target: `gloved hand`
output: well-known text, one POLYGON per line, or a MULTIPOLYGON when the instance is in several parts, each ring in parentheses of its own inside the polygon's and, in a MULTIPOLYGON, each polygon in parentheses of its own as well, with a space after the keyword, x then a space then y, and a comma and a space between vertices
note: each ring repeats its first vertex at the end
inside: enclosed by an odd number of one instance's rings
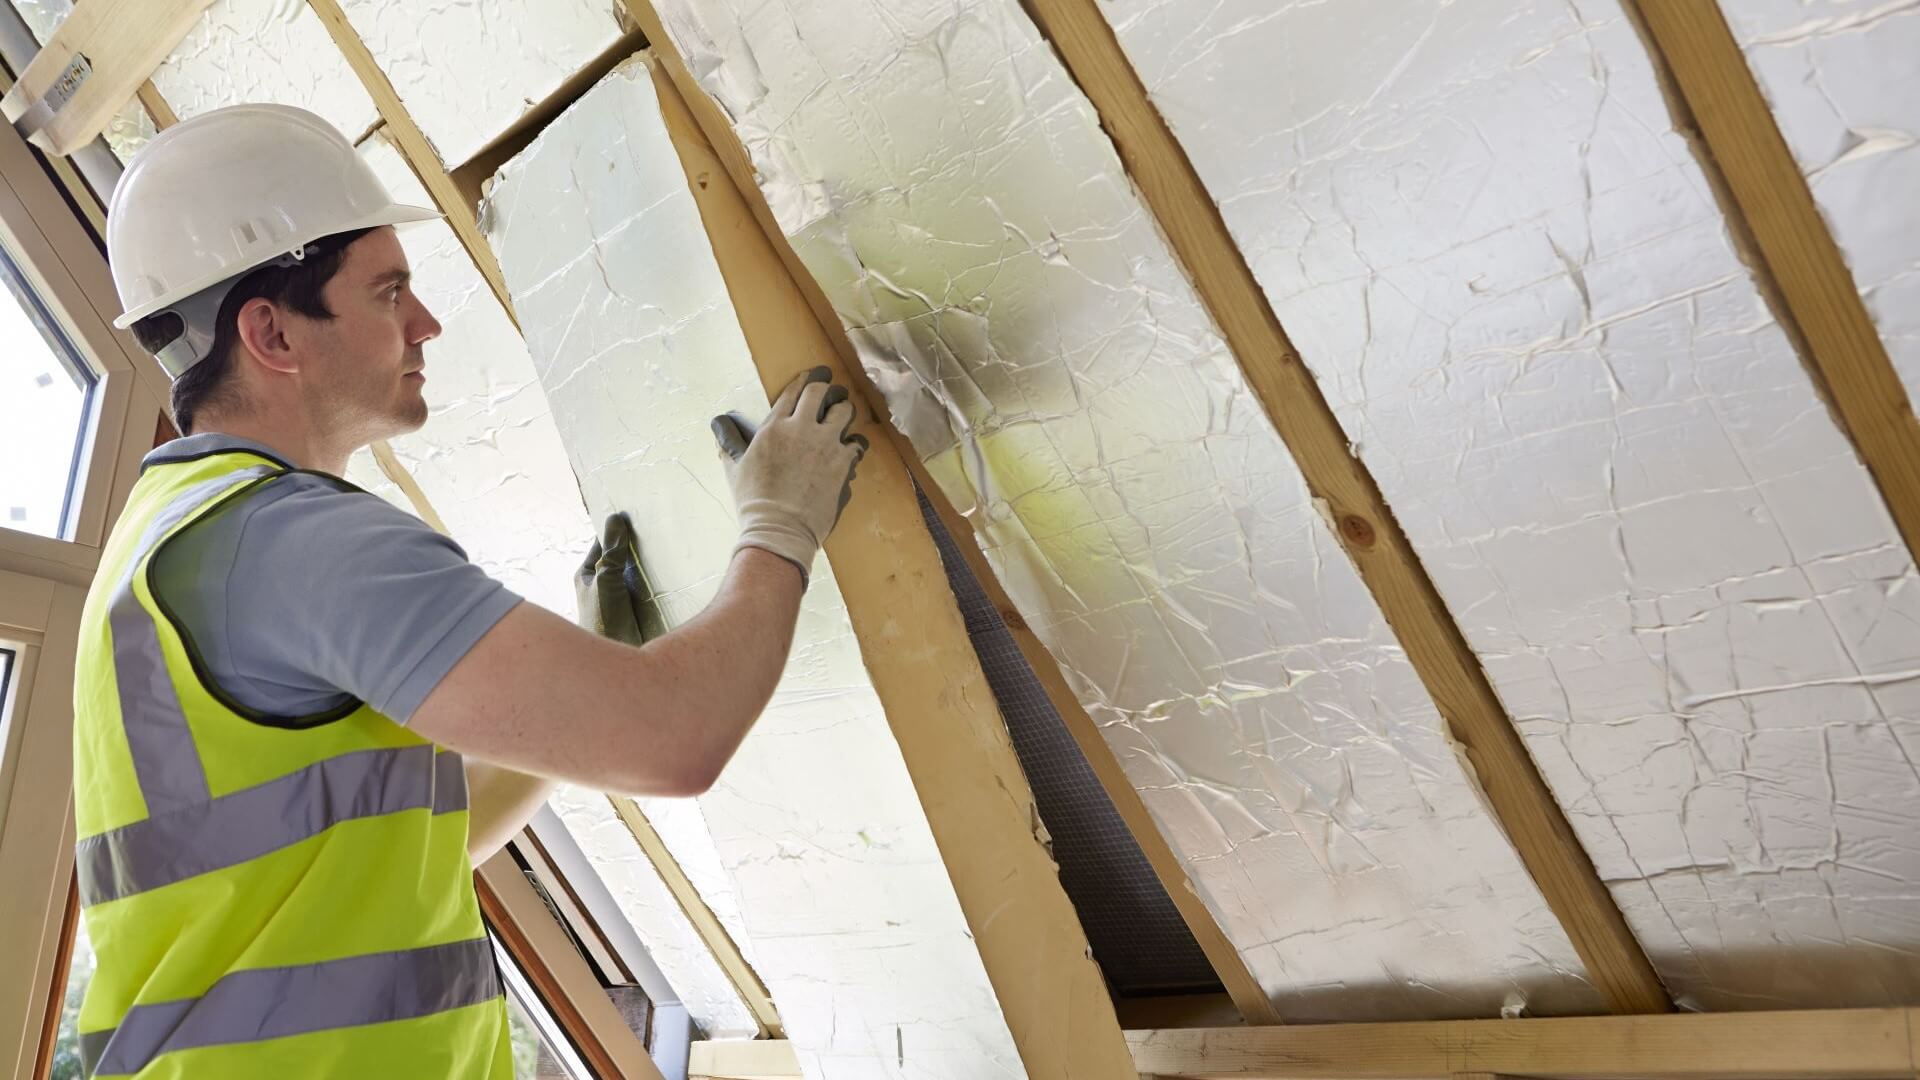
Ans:
POLYGON ((599 634, 636 647, 661 636, 666 630, 665 621, 640 561, 637 539, 629 515, 624 511, 609 515, 604 523, 602 539, 596 539, 574 578, 580 625, 599 634))
POLYGON ((849 432, 855 413, 846 387, 831 383, 830 371, 822 365, 796 378, 782 391, 765 421, 756 432, 738 413, 716 416, 711 423, 735 498, 741 530, 736 549, 753 546, 780 556, 800 569, 804 585, 816 554, 851 496, 851 485, 857 465, 869 446, 865 437, 849 432))

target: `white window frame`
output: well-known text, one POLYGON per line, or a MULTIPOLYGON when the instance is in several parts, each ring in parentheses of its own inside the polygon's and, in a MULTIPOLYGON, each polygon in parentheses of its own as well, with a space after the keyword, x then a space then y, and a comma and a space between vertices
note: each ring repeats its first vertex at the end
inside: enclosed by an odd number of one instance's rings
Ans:
POLYGON ((0 124, 0 235, 25 278, 97 377, 80 452, 82 459, 65 537, 51 538, 0 527, 0 639, 15 647, 18 663, 0 739, 0 958, 0 1077, 30 1077, 37 1066, 46 1004, 63 973, 55 970, 71 884, 74 831, 72 811, 72 695, 81 610, 107 537, 158 431, 167 378, 126 333, 110 326, 120 309, 103 253, 33 153, 10 125, 0 124))

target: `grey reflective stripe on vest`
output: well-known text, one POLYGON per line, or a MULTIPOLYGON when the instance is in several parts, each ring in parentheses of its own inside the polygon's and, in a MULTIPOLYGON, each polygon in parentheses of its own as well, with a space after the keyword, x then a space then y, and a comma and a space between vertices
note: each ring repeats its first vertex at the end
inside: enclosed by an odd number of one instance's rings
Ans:
POLYGON ((134 1006, 117 1028, 80 1035, 82 1060, 89 1075, 120 1075, 138 1072, 163 1054, 196 1048, 235 1044, 421 1017, 489 1001, 502 993, 489 938, 484 937, 438 946, 361 956, 307 965, 239 971, 224 976, 199 998, 134 1006))
POLYGON ((204 770, 160 647, 153 619, 136 596, 132 581, 152 547, 189 514, 235 486, 280 471, 270 466, 258 466, 219 476, 187 489, 166 506, 146 528, 112 597, 108 613, 122 724, 148 815, 157 815, 208 800, 209 792, 204 770))
POLYGON ((339 822, 429 807, 437 814, 465 809, 468 801, 461 755, 421 745, 344 753, 264 783, 82 839, 76 845, 76 869, 83 907, 118 899, 252 860, 315 836, 339 822))
POLYGON ((468 808, 468 791, 463 760, 459 753, 444 750, 435 758, 435 778, 433 790, 433 810, 435 814, 463 811, 468 808))

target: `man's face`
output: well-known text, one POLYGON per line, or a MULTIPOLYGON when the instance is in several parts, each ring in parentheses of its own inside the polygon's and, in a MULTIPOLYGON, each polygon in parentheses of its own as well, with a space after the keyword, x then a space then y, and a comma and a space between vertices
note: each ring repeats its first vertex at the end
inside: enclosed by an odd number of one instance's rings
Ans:
POLYGON ((326 353, 324 361, 308 368, 312 402, 323 410, 335 430, 351 430, 366 442, 416 430, 426 421, 423 343, 439 335, 441 326, 411 289, 409 264, 394 227, 381 227, 360 238, 347 247, 341 267, 322 289, 322 296, 334 319, 312 323, 316 344, 326 353))

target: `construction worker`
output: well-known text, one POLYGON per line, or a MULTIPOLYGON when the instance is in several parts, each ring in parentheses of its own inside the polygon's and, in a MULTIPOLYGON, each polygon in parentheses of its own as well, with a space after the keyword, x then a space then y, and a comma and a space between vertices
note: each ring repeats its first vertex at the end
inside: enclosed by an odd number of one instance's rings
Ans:
POLYGON ((558 779, 612 791, 687 796, 708 788, 769 699, 784 664, 809 568, 846 499, 865 441, 848 433, 853 406, 820 368, 788 385, 757 432, 737 416, 715 418, 741 525, 717 598, 696 618, 648 643, 633 531, 614 518, 577 582, 588 631, 518 598, 469 563, 456 543, 341 478, 353 451, 424 424, 425 346, 441 328, 414 292, 396 228, 440 215, 394 202, 343 135, 303 109, 247 104, 193 118, 157 135, 128 165, 109 209, 108 254, 128 325, 170 374, 178 438, 151 452, 104 550, 83 617, 76 683, 75 800, 79 894, 98 963, 78 1023, 83 1056, 91 1075, 157 1077, 512 1077, 507 1015, 471 872, 527 822, 558 779))

